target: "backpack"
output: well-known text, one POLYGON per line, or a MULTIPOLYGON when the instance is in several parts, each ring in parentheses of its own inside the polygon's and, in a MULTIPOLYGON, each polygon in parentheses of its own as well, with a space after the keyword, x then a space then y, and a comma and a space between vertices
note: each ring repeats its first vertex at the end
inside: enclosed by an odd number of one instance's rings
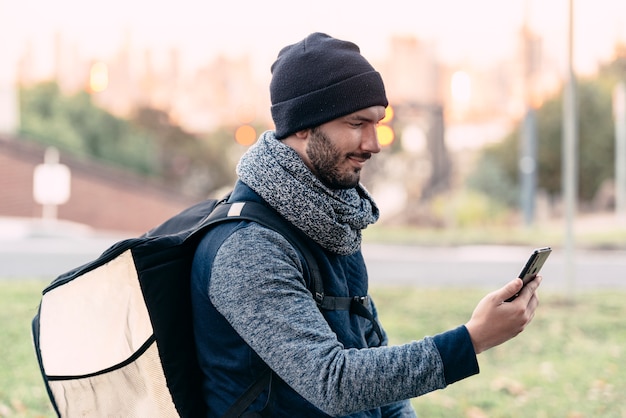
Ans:
MULTIPOLYGON (((320 306, 330 300, 347 298, 324 298, 322 283, 315 259, 303 243, 298 231, 269 207, 255 202, 228 202, 210 199, 192 206, 141 236, 118 242, 102 253, 97 259, 57 277, 43 291, 38 310, 32 322, 32 332, 36 354, 47 391, 55 411, 59 417, 83 416, 134 417, 194 417, 207 416, 201 393, 201 377, 194 346, 190 293, 191 265, 197 245, 208 228, 220 222, 246 220, 257 222, 282 234, 301 252, 307 265, 315 296, 320 306)), ((239 416, 258 396, 270 380, 269 370, 241 396, 225 416, 239 416)), ((333 309, 345 309, 347 304, 335 301, 333 309)))

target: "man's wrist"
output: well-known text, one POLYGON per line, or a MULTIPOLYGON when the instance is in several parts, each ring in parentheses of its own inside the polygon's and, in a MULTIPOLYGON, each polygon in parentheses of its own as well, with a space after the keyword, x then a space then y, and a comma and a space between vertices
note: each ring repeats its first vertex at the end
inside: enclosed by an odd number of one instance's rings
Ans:
POLYGON ((450 384, 470 376, 478 373, 479 369, 473 344, 466 326, 460 326, 455 329, 437 335, 433 337, 434 342, 437 347, 443 363, 446 384, 450 384))

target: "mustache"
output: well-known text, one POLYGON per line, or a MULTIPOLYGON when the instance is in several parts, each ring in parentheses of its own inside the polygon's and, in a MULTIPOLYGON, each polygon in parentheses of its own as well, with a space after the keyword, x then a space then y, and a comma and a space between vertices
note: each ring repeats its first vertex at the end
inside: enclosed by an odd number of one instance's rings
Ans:
POLYGON ((372 156, 372 153, 368 152, 363 152, 365 153, 349 153, 348 152, 347 157, 352 157, 365 160, 369 160, 372 156))

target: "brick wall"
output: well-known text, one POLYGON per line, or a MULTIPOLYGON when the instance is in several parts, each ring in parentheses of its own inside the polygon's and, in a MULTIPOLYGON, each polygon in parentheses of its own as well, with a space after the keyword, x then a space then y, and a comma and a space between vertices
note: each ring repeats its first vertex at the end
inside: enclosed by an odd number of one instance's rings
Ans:
MULTIPOLYGON (((141 177, 97 163, 84 161, 61 154, 60 163, 69 166, 71 173, 71 195, 68 202, 58 207, 58 219, 66 220, 88 225, 96 229, 136 233, 144 232, 197 201, 141 177)), ((41 217, 43 208, 33 200, 33 178, 34 168, 43 162, 45 150, 43 146, 23 140, 0 135, 0 216, 17 217, 41 217)))

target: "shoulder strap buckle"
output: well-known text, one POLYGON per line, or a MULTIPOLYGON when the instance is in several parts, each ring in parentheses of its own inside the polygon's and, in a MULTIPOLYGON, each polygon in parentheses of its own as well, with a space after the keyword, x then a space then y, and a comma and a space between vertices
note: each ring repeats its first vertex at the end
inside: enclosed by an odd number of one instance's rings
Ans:
POLYGON ((370 304, 369 297, 368 295, 364 296, 354 296, 353 299, 356 303, 358 303, 369 309, 370 304))

